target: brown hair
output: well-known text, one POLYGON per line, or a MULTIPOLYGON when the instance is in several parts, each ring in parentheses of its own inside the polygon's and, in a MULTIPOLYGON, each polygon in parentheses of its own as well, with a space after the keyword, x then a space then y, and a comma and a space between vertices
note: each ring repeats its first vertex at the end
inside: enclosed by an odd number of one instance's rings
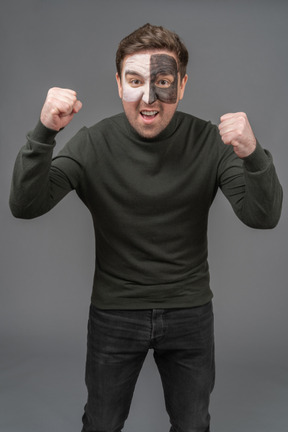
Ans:
POLYGON ((177 34, 164 28, 161 26, 155 26, 148 23, 126 36, 120 43, 116 55, 116 66, 118 74, 121 77, 122 64, 125 56, 133 54, 140 51, 155 49, 162 49, 173 52, 178 57, 179 70, 181 79, 185 76, 189 55, 186 47, 177 34))

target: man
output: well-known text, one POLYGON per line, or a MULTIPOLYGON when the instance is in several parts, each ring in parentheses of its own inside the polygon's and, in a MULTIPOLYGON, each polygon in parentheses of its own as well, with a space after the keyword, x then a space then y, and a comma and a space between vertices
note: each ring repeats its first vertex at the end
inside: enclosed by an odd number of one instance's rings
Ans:
POLYGON ((282 192, 270 154, 259 146, 245 113, 230 113, 222 116, 219 128, 188 114, 177 111, 178 103, 183 97, 187 81, 186 68, 188 60, 187 50, 177 35, 163 28, 147 24, 121 40, 116 57, 118 90, 125 112, 109 118, 89 128, 83 127, 52 160, 55 135, 69 123, 82 106, 74 90, 54 88, 49 91, 36 127, 30 134, 16 161, 11 191, 10 206, 15 217, 34 218, 48 211, 73 189, 91 212, 95 230, 96 252, 95 275, 89 316, 86 379, 88 398, 83 419, 83 432, 120 431, 127 417, 136 381, 148 350, 152 349, 162 380, 166 406, 174 432, 206 432, 210 430, 209 399, 214 383, 214 341, 212 300, 207 259, 207 223, 209 210, 219 186, 230 202, 237 216, 247 225, 256 228, 273 228, 278 222, 281 210, 282 192))

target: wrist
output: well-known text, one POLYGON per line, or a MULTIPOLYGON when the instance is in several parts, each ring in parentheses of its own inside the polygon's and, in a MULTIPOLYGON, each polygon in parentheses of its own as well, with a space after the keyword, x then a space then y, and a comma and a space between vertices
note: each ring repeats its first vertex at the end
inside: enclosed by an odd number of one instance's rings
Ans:
POLYGON ((55 138, 59 131, 51 129, 46 126, 42 123, 41 119, 40 118, 37 124, 34 129, 30 132, 30 139, 43 143, 48 144, 54 144, 55 138))
POLYGON ((260 145, 258 141, 257 140, 256 145, 254 151, 252 152, 247 156, 243 158, 245 169, 246 167, 247 171, 254 172, 261 171, 265 170, 269 162, 269 159, 265 151, 260 145))

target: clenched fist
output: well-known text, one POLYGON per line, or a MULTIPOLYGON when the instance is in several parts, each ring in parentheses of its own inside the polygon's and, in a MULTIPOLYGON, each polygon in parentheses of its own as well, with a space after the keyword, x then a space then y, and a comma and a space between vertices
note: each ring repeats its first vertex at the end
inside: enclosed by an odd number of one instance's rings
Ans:
POLYGON ((49 90, 44 104, 41 112, 40 119, 43 124, 48 128, 59 131, 63 127, 67 126, 72 119, 75 113, 79 112, 82 107, 82 103, 77 99, 77 95, 75 91, 69 89, 65 89, 54 87, 49 90))
POLYGON ((242 112, 236 113, 229 113, 224 115, 220 118, 219 131, 223 142, 227 145, 232 145, 237 156, 241 158, 247 157, 255 150, 256 146, 256 139, 253 132, 249 122, 246 114, 242 112))

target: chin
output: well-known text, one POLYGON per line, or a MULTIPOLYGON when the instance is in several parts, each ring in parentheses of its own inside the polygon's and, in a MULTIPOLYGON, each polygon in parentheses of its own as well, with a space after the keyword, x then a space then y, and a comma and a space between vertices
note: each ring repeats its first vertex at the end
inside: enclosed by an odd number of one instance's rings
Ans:
POLYGON ((154 138, 161 133, 161 130, 150 130, 143 128, 135 128, 138 134, 144 138, 154 138))

